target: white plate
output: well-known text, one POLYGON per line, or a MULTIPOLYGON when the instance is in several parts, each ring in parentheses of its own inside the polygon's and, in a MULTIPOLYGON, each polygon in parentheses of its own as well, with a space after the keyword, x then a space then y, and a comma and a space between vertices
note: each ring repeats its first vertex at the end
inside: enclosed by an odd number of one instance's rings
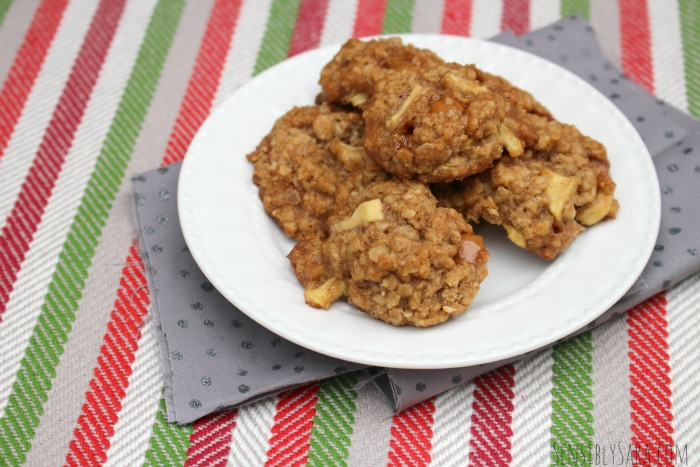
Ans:
POLYGON ((584 326, 610 307, 629 289, 647 262, 656 239, 660 218, 660 199, 657 176, 645 145, 625 116, 599 92, 570 72, 528 53, 497 44, 450 36, 406 35, 403 40, 430 49, 447 60, 475 64, 530 91, 562 121, 576 124, 580 130, 607 145, 614 179, 618 184, 616 194, 621 206, 617 219, 585 231, 553 263, 546 263, 510 244, 498 228, 481 229, 491 255, 490 272, 471 308, 464 314, 432 328, 394 327, 374 319, 344 302, 334 304, 329 311, 312 309, 304 303, 303 293, 285 257, 294 245, 265 214, 252 179, 252 165, 244 158, 270 129, 276 119, 295 105, 310 105, 319 91, 317 81, 321 67, 332 57, 339 47, 327 47, 302 54, 271 68, 236 91, 204 122, 189 148, 179 180, 179 214, 187 244, 203 272, 226 298, 257 322, 281 336, 310 349, 342 359, 372 365, 400 368, 448 368, 491 362, 526 352, 553 342, 584 326))

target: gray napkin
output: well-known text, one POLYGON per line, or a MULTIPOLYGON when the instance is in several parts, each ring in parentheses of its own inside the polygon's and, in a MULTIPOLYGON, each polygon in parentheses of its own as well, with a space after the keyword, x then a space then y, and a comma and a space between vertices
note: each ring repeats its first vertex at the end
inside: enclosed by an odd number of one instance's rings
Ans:
POLYGON ((279 337, 250 319, 218 293, 197 266, 184 240, 177 211, 177 184, 181 163, 142 174, 133 179, 135 219, 151 297, 151 310, 161 351, 161 365, 165 378, 165 398, 168 420, 184 424, 220 409, 237 406, 304 383, 359 369, 362 365, 340 361, 308 350, 279 337))
MULTIPOLYGON (((280 338, 251 320, 227 301, 211 286, 190 255, 180 229, 175 199, 180 164, 136 176, 133 181, 136 224, 151 293, 152 313, 161 350, 161 363, 165 378, 165 398, 169 422, 188 423, 211 412, 248 403, 284 389, 349 371, 360 370, 363 366, 326 357, 280 338)), ((695 200, 700 199, 700 122, 654 98, 628 80, 603 57, 592 29, 585 20, 572 17, 518 38, 511 34, 503 34, 494 40, 544 57, 569 69, 596 87, 618 105, 639 131, 653 156, 662 189, 662 221, 656 248, 643 274, 626 295, 612 308, 580 332, 588 330, 679 281, 700 269, 700 206, 695 200)), ((404 370, 368 368, 361 379, 372 378, 396 412, 523 356, 491 364, 450 370, 404 370)))

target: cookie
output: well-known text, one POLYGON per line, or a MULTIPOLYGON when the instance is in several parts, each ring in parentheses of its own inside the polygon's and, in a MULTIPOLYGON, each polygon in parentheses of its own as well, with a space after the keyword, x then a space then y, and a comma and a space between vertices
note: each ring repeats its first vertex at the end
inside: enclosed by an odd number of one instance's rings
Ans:
POLYGON ((536 125, 532 125, 532 121, 546 121, 554 119, 548 109, 540 103, 528 92, 515 86, 505 79, 476 68, 478 81, 486 88, 504 98, 506 113, 503 124, 502 140, 506 153, 512 157, 518 157, 528 148, 537 143, 536 125))
POLYGON ((269 134, 265 136, 254 152, 246 157, 254 164, 253 181, 259 188, 259 195, 265 210, 288 236, 297 239, 313 236, 326 237, 328 230, 325 220, 337 202, 341 202, 353 192, 374 181, 386 180, 389 176, 363 151, 364 123, 360 114, 328 105, 295 108, 277 120, 269 134))
POLYGON ((583 135, 573 126, 543 117, 529 116, 529 123, 536 132, 538 140, 519 158, 501 158, 487 171, 456 184, 434 186, 433 191, 438 198, 441 206, 454 208, 463 214, 467 220, 477 222, 481 220, 504 227, 510 240, 517 245, 547 260, 552 260, 559 254, 586 228, 607 219, 615 218, 619 202, 614 198, 615 184, 610 175, 608 158, 604 146, 593 139, 583 135))
POLYGON ((355 39, 348 40, 334 57, 322 70, 319 82, 322 87, 322 98, 327 101, 345 105, 349 104, 363 109, 374 93, 377 84, 387 72, 411 69, 428 69, 442 64, 443 60, 430 51, 403 44, 400 38, 379 39, 381 40, 362 41, 355 39))
POLYGON ((298 279, 305 290, 304 295, 307 303, 318 308, 326 308, 342 297, 374 317, 394 325, 432 326, 464 312, 471 303, 487 273, 486 265, 489 255, 480 236, 474 234, 470 225, 454 210, 437 207, 437 201, 425 185, 411 181, 392 180, 373 184, 354 194, 337 207, 329 219, 330 233, 327 239, 306 239, 298 242, 288 257, 298 279))
POLYGON ((541 116, 551 120, 553 118, 549 110, 535 99, 530 93, 514 85, 504 78, 484 71, 476 67, 477 77, 478 81, 492 92, 502 95, 506 100, 507 108, 506 117, 518 121, 526 114, 533 114, 541 116))
POLYGON ((369 103, 363 113, 366 124, 365 148, 370 156, 387 171, 403 179, 414 179, 424 183, 457 180, 485 170, 503 155, 504 147, 503 140, 513 136, 503 124, 506 114, 505 99, 481 84, 475 67, 449 64, 422 71, 409 70, 387 74, 379 81, 374 97, 369 103))

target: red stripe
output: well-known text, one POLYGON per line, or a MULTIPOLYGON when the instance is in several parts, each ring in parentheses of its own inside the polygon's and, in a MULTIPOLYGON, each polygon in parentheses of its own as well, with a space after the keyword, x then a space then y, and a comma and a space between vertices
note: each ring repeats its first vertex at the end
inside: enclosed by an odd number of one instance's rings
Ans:
MULTIPOLYGON (((660 446, 669 446, 673 444, 669 358, 668 351, 668 322, 666 318, 666 296, 662 293, 631 309, 627 319, 628 323, 630 366, 632 425, 632 443, 642 448, 633 454, 636 462, 643 462, 647 460, 645 446, 654 451, 660 446)), ((622 66, 625 73, 651 93, 654 89, 649 11, 646 0, 619 0, 622 50, 622 66)))
POLYGON ((387 0, 359 0, 356 17, 355 26, 353 32, 353 37, 360 37, 378 35, 382 33, 383 21, 386 8, 386 4, 387 0))
POLYGON ((647 0, 619 0, 621 37, 622 45, 622 67, 624 72, 649 92, 654 92, 650 23, 647 0))
POLYGON ((503 11, 501 25, 501 30, 509 30, 518 35, 526 33, 530 28, 530 24, 529 20, 530 16, 530 0, 504 0, 503 5, 503 11))
POLYGON ((317 394, 320 388, 319 384, 305 385, 298 389, 281 394, 276 408, 277 412, 274 419, 274 424, 271 430, 272 435, 269 441, 270 448, 267 453, 266 466, 284 467, 305 465, 308 459, 309 444, 313 422, 313 418, 316 412, 317 394))
POLYGON ((189 439, 190 443, 187 453, 185 467, 203 466, 220 467, 226 466, 232 435, 232 431, 236 424, 235 421, 237 411, 234 410, 229 412, 217 413, 210 415, 199 420, 193 424, 193 431, 189 439))
POLYGON ((72 142, 74 135, 81 120, 123 11, 125 0, 112 1, 102 0, 93 19, 55 111, 50 122, 29 172, 0 237, 0 320, 5 309, 19 269, 32 240, 72 142))
POLYGON ((0 92, 0 155, 1 159, 33 85, 40 70, 60 23, 67 4, 67 0, 44 0, 39 6, 15 58, 14 62, 0 92))
POLYGON ((435 411, 434 399, 429 399, 394 416, 391 431, 388 466, 411 466, 420 467, 427 466, 431 460, 432 439, 433 433, 432 427, 434 422, 433 416, 435 411))
POLYGON ((512 460, 511 450, 513 401, 514 395, 513 389, 515 382, 515 368, 511 365, 507 365, 476 379, 475 382, 469 459, 469 466, 484 465, 509 465, 512 460))
MULTIPOLYGON (((66 461, 78 464, 86 458, 104 461, 126 392, 131 367, 148 301, 147 284, 142 268, 136 275, 126 267, 123 271, 118 296, 95 370, 95 375, 86 394, 86 401, 83 406, 66 461), (122 348, 126 345, 129 351, 124 353, 125 364, 119 359, 109 357, 117 354, 113 348, 122 348), (115 388, 114 395, 103 382, 107 380, 115 388), (139 291, 138 300, 133 299, 134 291, 139 291)), ((165 165, 182 159, 189 144, 197 129, 208 115, 217 89, 239 12, 241 1, 217 0, 210 15, 190 80, 163 159, 165 165)), ((207 462, 218 461, 227 457, 230 443, 220 443, 221 438, 217 438, 216 456, 207 455, 207 462)), ((127 265, 141 262, 136 246, 131 246, 126 261, 127 265)), ((233 414, 230 418, 217 422, 219 427, 226 423, 233 423, 233 414)), ((204 440, 211 440, 204 431, 198 431, 204 440)), ((202 454, 200 448, 193 452, 196 458, 202 454)))
MULTIPOLYGON (((672 421, 668 333, 668 326, 665 294, 661 293, 632 309, 627 316, 629 341, 632 423, 632 444, 641 449, 632 453, 637 464, 646 462, 648 458, 646 448, 655 454, 660 446, 673 446, 673 432, 672 421)), ((672 461, 670 453, 665 460, 672 461)))
POLYGON ((312 49, 319 46, 328 6, 328 0, 302 0, 300 5, 295 27, 291 39, 289 52, 289 56, 293 56, 304 51, 312 49))
POLYGON ((67 465, 85 465, 86 460, 96 461, 101 464, 106 461, 106 453, 126 389, 140 333, 140 326, 147 312, 149 302, 148 289, 141 284, 146 284, 143 265, 135 243, 131 248, 122 272, 122 277, 104 343, 101 348, 96 367, 86 395, 86 399, 77 423, 66 460, 67 465))
POLYGON ((470 36, 470 31, 472 16, 472 0, 445 0, 444 8, 444 12, 442 20, 441 31, 444 34, 448 34, 470 36))
POLYGON ((163 166, 182 160, 193 137, 210 112, 226 60, 226 56, 230 46, 230 39, 236 26, 240 10, 241 0, 228 1, 224 0, 217 0, 213 8, 186 92, 167 147, 163 162, 163 166))

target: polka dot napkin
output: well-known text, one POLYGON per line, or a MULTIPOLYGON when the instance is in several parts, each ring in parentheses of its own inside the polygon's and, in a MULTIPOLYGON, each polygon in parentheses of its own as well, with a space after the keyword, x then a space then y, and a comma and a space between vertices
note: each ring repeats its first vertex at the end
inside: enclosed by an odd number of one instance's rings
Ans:
POLYGON ((277 336, 250 319, 219 294, 197 266, 183 238, 177 213, 176 194, 180 163, 139 175, 133 181, 136 220, 150 290, 153 316, 161 353, 161 364, 165 379, 165 398, 169 422, 187 423, 219 409, 253 401, 286 388, 358 369, 360 365, 343 362, 312 352, 277 336))
MULTIPOLYGON (((151 296, 152 312, 161 353, 161 364, 165 380, 165 398, 169 422, 187 423, 214 411, 251 402, 290 387, 359 369, 363 366, 326 357, 284 340, 251 320, 216 291, 196 265, 186 245, 180 229, 176 203, 177 180, 180 166, 176 164, 139 175, 133 179, 135 218, 151 296)), ((603 57, 591 26, 581 18, 568 18, 542 29, 520 37, 509 34, 498 36, 495 41, 532 52, 569 69, 607 95, 627 116, 642 136, 654 159, 661 185, 663 213, 657 245, 643 274, 621 301, 581 332, 589 329, 681 280, 700 269, 700 153, 700 122, 659 101, 631 82, 603 57)), ((448 370, 424 370, 366 369, 364 375, 378 385, 395 411, 401 410, 508 362, 448 370)))

